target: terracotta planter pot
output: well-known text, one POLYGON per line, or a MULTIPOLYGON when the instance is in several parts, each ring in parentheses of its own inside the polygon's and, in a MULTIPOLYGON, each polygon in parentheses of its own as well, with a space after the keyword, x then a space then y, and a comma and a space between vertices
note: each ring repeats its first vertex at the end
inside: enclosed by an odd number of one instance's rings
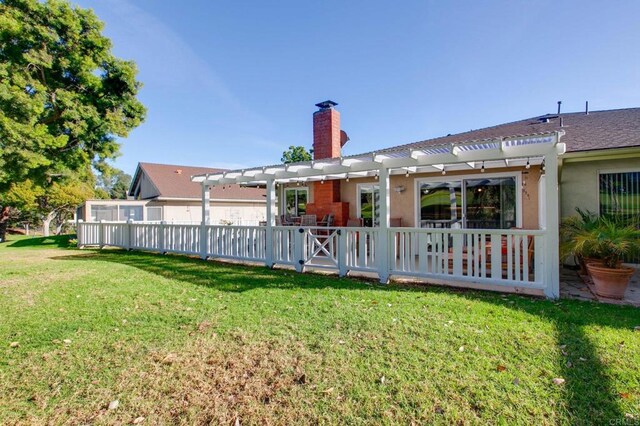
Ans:
POLYGON ((593 263, 587 263, 587 268, 595 286, 595 291, 597 295, 604 297, 619 299, 623 298, 629 282, 635 270, 629 267, 622 267, 614 269, 605 267, 600 261, 593 263))
POLYGON ((583 275, 590 275, 586 266, 589 263, 602 263, 602 260, 597 258, 587 257, 581 258, 583 257, 579 257, 578 260, 580 268, 580 273, 583 275))

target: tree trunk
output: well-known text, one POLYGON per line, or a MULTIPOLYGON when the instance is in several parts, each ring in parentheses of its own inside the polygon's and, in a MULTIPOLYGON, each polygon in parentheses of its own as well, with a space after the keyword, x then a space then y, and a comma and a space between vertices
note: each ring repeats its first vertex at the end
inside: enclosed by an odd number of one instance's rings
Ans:
POLYGON ((9 208, 8 206, 4 206, 0 211, 0 243, 6 241, 6 230, 8 225, 9 215, 9 208))
POLYGON ((57 213, 56 209, 53 211, 49 212, 45 218, 43 220, 43 236, 47 237, 50 236, 50 226, 57 213))

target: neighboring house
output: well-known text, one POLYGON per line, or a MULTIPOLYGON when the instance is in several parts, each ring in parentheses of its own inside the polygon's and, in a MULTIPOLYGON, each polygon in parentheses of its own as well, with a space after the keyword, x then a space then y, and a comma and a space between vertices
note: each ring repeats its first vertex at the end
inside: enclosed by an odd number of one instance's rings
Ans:
MULTIPOLYGON (((202 220, 201 198, 202 194, 201 186, 191 181, 191 175, 222 173, 223 169, 147 163, 139 163, 131 183, 127 200, 89 200, 79 208, 78 217, 85 221, 164 221, 170 223, 198 223, 202 220)), ((210 195, 210 223, 220 224, 255 225, 265 220, 265 189, 234 184, 212 188, 210 195)))

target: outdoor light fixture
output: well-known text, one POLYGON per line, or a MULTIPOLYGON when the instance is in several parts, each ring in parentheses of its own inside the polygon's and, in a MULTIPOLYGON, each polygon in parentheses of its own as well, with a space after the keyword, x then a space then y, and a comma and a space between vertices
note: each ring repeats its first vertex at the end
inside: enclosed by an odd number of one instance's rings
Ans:
POLYGON ((347 174, 346 178, 346 182, 349 182, 350 180, 349 176, 347 174))
POLYGON ((442 175, 446 175, 446 171, 444 168, 442 171, 442 175))
POLYGON ((527 158, 527 161, 525 167, 526 169, 530 169, 530 167, 531 167, 529 158, 527 158))
POLYGON ((409 170, 407 170, 405 176, 407 178, 409 178, 409 170))
POLYGON ((324 182, 324 177, 321 181, 321 184, 324 184, 325 180, 324 182))
POLYGON ((481 173, 483 173, 485 172, 485 163, 484 161, 482 162, 481 173))
POLYGON ((545 162, 544 158, 541 165, 542 172, 543 171, 547 170, 546 169, 545 162))

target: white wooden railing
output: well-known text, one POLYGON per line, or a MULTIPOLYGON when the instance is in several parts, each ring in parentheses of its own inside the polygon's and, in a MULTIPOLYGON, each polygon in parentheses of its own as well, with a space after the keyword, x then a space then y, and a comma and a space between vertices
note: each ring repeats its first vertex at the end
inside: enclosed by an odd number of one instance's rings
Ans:
POLYGON ((388 228, 388 247, 382 247, 381 229, 358 227, 306 227, 280 226, 272 227, 272 246, 268 247, 267 226, 192 225, 162 223, 118 222, 82 223, 78 223, 78 246, 112 246, 130 249, 198 255, 203 258, 215 258, 266 263, 273 265, 291 265, 301 272, 308 268, 333 269, 343 276, 352 271, 396 276, 430 278, 462 283, 467 282, 496 285, 544 289, 544 260, 543 251, 545 234, 543 230, 508 230, 425 228, 388 228))

